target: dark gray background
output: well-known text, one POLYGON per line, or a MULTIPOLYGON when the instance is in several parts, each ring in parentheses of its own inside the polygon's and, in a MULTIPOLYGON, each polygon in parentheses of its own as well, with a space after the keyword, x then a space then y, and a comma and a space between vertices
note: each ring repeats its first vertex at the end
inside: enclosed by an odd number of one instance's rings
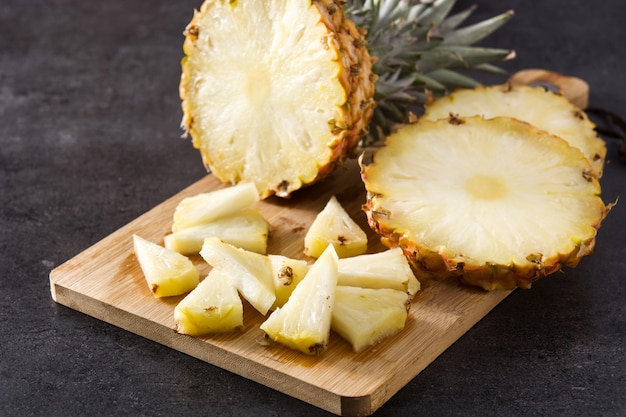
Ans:
MULTIPOLYGON (((178 87, 183 29, 200 1, 165 1, 3 0, 0 4, 0 275, 0 416, 164 415, 191 416, 320 416, 328 413, 275 391, 57 304, 50 297, 48 279, 50 270, 205 175, 198 153, 181 137, 178 87)), ((578 268, 541 280, 529 291, 516 291, 389 401, 376 416, 556 416, 619 416, 626 414, 625 312, 626 292, 626 208, 622 202, 612 211, 600 230, 595 254, 583 260, 578 268)), ((512 8, 516 17, 484 43, 493 46, 515 48, 518 58, 504 65, 510 72, 536 66, 584 78, 591 86, 591 105, 604 107, 626 116, 626 4, 621 0, 590 2, 581 0, 517 1, 478 0, 476 18, 491 16, 512 8)), ((626 167, 616 155, 617 140, 608 139, 608 162, 602 182, 604 199, 610 202, 626 190, 626 167)), ((457 8, 469 7, 470 1, 458 1, 457 8)))

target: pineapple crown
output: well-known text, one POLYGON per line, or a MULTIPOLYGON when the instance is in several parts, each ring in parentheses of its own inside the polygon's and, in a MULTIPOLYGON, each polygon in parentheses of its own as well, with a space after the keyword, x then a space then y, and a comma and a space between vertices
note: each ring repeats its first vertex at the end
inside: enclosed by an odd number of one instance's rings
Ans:
POLYGON ((379 141, 393 131, 396 126, 407 122, 413 112, 419 112, 430 96, 438 96, 456 88, 476 86, 479 82, 459 71, 472 70, 500 73, 505 72, 491 63, 512 58, 516 55, 513 50, 472 46, 499 28, 513 16, 513 12, 509 11, 483 21, 464 27, 460 27, 475 10, 475 5, 458 13, 450 15, 456 0, 346 0, 344 5, 347 14, 357 26, 366 31, 365 37, 370 54, 376 58, 372 70, 378 77, 374 99, 378 103, 370 126, 370 132, 365 142, 370 143, 379 141))

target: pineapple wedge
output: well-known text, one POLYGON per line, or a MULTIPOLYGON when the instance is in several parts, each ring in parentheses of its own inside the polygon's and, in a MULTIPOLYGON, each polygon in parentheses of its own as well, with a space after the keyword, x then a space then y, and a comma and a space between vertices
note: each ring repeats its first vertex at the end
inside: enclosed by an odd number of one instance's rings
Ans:
POLYGON ((337 255, 332 245, 328 247, 320 257, 310 268, 304 278, 294 290, 289 299, 282 308, 278 308, 259 326, 267 335, 271 339, 291 348, 309 355, 320 355, 326 348, 329 340, 337 277, 337 255))
POLYGON ((269 257, 272 268, 272 275, 276 299, 271 309, 273 310, 284 305, 287 301, 293 291, 302 280, 308 271, 309 267, 307 261, 289 258, 281 255, 274 255, 270 254, 269 257))
POLYGON ((183 294, 191 290, 197 286, 199 282, 199 272, 190 260, 183 255, 142 238, 137 235, 133 235, 133 241, 134 251, 149 287, 153 295, 158 298, 183 294))
POLYGON ((388 250, 372 254, 365 254, 348 258, 339 259, 338 264, 338 281, 337 285, 378 289, 379 288, 387 288, 401 291, 407 294, 411 300, 420 289, 420 284, 411 269, 407 259, 400 248, 396 247, 388 250))
POLYGON ((276 300, 272 275, 272 267, 268 256, 245 250, 226 243, 217 238, 213 237, 205 239, 200 255, 209 265, 227 275, 229 279, 239 292, 256 310, 265 316, 276 300))
POLYGON ((304 240, 304 253, 308 256, 317 258, 323 253, 327 246, 332 245, 340 258, 360 255, 366 252, 367 248, 367 237, 365 233, 348 214, 338 201, 336 197, 332 196, 329 200, 324 208, 316 217, 306 234, 304 240))
POLYGON ((208 223, 219 218, 249 207, 260 200, 259 194, 254 183, 246 182, 225 188, 184 198, 176 207, 173 218, 172 232, 176 232, 190 227, 208 223))
POLYGON ((375 289, 337 285, 335 295, 335 303, 333 308, 331 329, 351 344, 355 352, 359 352, 401 331, 405 327, 411 300, 406 292, 385 288, 375 289))
POLYGON ((375 153, 372 163, 362 168, 362 176, 367 192, 365 210, 372 228, 380 235, 383 243, 390 247, 401 246, 419 277, 457 275, 466 283, 490 290, 498 289, 529 288, 535 280, 557 271, 563 266, 575 266, 582 257, 592 252, 597 231, 611 206, 605 206, 600 197, 600 184, 590 172, 590 164, 579 149, 572 147, 564 140, 516 119, 498 117, 488 120, 478 117, 458 118, 452 117, 434 122, 425 120, 404 127, 387 139, 386 145, 375 153))
POLYGON ((243 325, 243 305, 237 290, 224 273, 216 269, 212 269, 206 278, 175 307, 174 316, 177 323, 177 333, 198 336, 214 333, 229 332, 241 329, 243 325))
POLYGON ((216 237, 225 242, 240 248, 262 254, 266 254, 269 231, 269 224, 259 212, 253 209, 248 209, 219 218, 208 223, 186 228, 170 234, 164 237, 165 247, 186 255, 198 254, 201 249, 205 239, 209 237, 216 237))
POLYGON ((607 151, 605 142, 597 136, 594 125, 588 118, 584 112, 571 103, 563 96, 552 92, 542 87, 520 86, 515 86, 507 85, 485 87, 481 86, 471 89, 460 89, 427 105, 425 112, 422 118, 431 120, 448 117, 451 113, 461 118, 478 115, 488 118, 503 116, 515 118, 529 123, 538 128, 560 137, 565 140, 572 146, 579 148, 590 162, 593 175, 600 179, 607 151))

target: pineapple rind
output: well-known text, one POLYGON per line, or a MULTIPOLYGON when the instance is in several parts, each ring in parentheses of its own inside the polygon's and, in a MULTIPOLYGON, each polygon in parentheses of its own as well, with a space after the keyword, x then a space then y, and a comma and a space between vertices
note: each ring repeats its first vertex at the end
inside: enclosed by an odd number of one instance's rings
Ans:
POLYGON ((332 246, 328 246, 324 253, 310 268, 304 278, 292 293, 287 303, 273 311, 260 327, 267 335, 271 339, 286 346, 309 355, 320 355, 326 349, 329 340, 337 277, 337 265, 338 257, 332 246))
POLYGON ((177 323, 177 333, 200 336, 212 333, 218 333, 235 331, 243 328, 243 305, 236 289, 225 275, 218 270, 214 269, 209 272, 208 276, 175 307, 174 316, 177 323))
POLYGON ((176 252, 149 241, 137 235, 133 235, 133 245, 135 254, 152 294, 157 298, 180 295, 185 293, 191 290, 197 286, 199 282, 199 272, 190 260, 186 257, 176 252))
POLYGON ((552 92, 542 87, 521 86, 513 86, 508 84, 485 87, 480 86, 470 89, 460 89, 427 104, 423 118, 433 120, 447 117, 451 114, 457 115, 461 118, 478 115, 488 118, 499 116, 505 116, 515 118, 529 123, 538 128, 565 139, 570 145, 579 148, 592 165, 592 172, 597 178, 601 177, 607 150, 605 142, 596 134, 594 125, 583 111, 568 101, 564 96, 552 92))
POLYGON ((597 179, 589 174, 590 166, 583 154, 563 140, 515 119, 499 117, 487 121, 477 116, 463 119, 424 121, 403 128, 388 139, 387 144, 375 154, 373 163, 363 169, 362 175, 368 194, 365 210, 371 227, 382 236, 381 242, 391 247, 400 246, 420 277, 458 275, 467 283, 489 290, 496 289, 529 288, 535 280, 559 270, 563 266, 575 266, 581 258, 593 250, 597 230, 609 209, 600 198, 600 187, 597 179), (489 186, 483 189, 466 186, 478 177, 486 179, 489 186))
POLYGON ((256 310, 265 315, 273 304, 276 298, 272 278, 272 268, 268 256, 238 248, 213 237, 205 239, 200 255, 208 264, 226 274, 231 282, 239 292, 256 310))
POLYGON ((367 249, 367 235, 350 216, 341 205, 335 196, 331 196, 325 207, 319 212, 307 231, 304 240, 304 253, 308 256, 317 258, 323 253, 327 246, 332 245, 340 258, 349 257, 364 254, 367 249))
POLYGON ((275 194, 285 197, 295 190, 324 178, 351 153, 367 130, 374 106, 373 100, 375 75, 371 74, 371 61, 361 34, 351 21, 347 20, 341 4, 333 1, 278 0, 270 2, 245 2, 205 1, 186 29, 180 91, 184 115, 182 125, 193 138, 193 145, 200 150, 204 163, 212 173, 225 182, 254 181, 263 197, 275 194))
POLYGON ((225 242, 240 248, 262 254, 266 254, 269 231, 269 223, 257 210, 247 209, 217 219, 205 224, 188 227, 165 236, 164 241, 165 247, 185 255, 199 254, 205 239, 209 237, 216 237, 225 242))
POLYGON ((332 316, 332 330, 351 344, 355 352, 360 352, 399 332, 405 327, 410 300, 406 292, 385 288, 372 289, 337 285, 336 290, 335 303, 332 316))

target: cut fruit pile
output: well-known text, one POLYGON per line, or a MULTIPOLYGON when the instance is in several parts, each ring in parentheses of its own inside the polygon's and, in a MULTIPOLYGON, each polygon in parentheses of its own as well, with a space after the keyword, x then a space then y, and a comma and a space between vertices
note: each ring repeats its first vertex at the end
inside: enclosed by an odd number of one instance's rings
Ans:
POLYGON ((165 248, 134 235, 135 252, 148 284, 156 297, 186 294, 173 311, 179 333, 197 336, 241 330, 244 325, 244 299, 263 316, 268 316, 261 326, 268 339, 310 355, 319 355, 326 349, 332 330, 350 343, 355 351, 359 352, 397 333, 404 327, 411 301, 420 287, 401 249, 392 249, 374 254, 366 254, 367 240, 365 234, 349 216, 334 196, 317 216, 306 234, 320 252, 306 254, 318 259, 310 265, 304 260, 247 249, 223 239, 230 234, 225 230, 234 227, 238 235, 253 235, 254 247, 267 248, 269 224, 251 207, 258 199, 258 193, 251 183, 241 183, 231 187, 183 199, 175 210, 172 234, 164 236, 165 248), (211 268, 207 276, 200 282, 197 270, 189 259, 175 249, 191 254, 198 253, 211 268), (232 225, 250 217, 253 213, 262 219, 265 232, 261 234, 259 224, 253 221, 232 225), (224 210, 219 201, 225 202, 234 212, 224 210), (146 257, 147 248, 158 255, 146 257), (336 247, 343 251, 339 255, 336 247))

